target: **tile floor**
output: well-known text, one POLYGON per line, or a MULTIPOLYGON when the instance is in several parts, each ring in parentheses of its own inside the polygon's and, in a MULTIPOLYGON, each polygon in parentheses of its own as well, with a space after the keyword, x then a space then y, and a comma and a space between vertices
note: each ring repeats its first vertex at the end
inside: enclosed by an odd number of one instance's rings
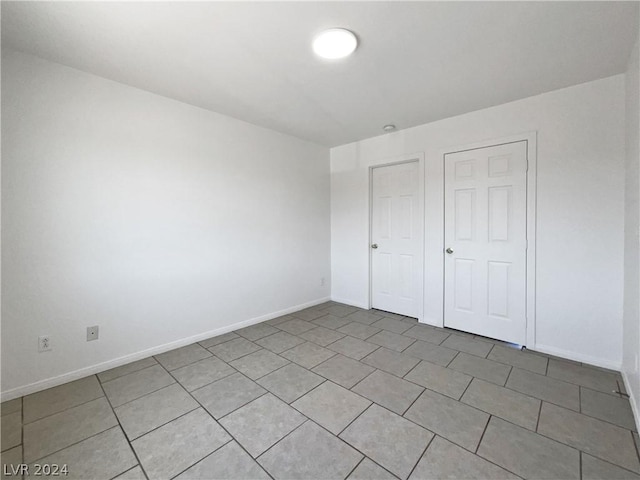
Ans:
POLYGON ((398 479, 456 478, 639 479, 638 438, 628 400, 614 391, 624 387, 618 373, 512 348, 507 345, 464 333, 421 325, 407 317, 330 302, 2 404, 1 445, 4 477, 11 477, 11 464, 27 463, 33 475, 36 464, 69 465, 67 478, 88 479, 398 479))

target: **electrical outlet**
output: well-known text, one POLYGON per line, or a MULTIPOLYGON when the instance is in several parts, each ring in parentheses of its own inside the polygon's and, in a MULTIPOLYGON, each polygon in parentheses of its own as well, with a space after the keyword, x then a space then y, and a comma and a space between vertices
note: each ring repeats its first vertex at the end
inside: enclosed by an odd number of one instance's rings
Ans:
POLYGON ((49 351, 52 349, 51 344, 51 340, 49 335, 38 336, 38 352, 42 352, 49 351))
POLYGON ((325 286, 325 277, 321 277, 320 282, 320 286, 325 286))
POLYGON ((97 340, 99 337, 99 326, 95 326, 87 327, 87 334, 86 332, 87 337, 86 341, 90 341, 97 340))

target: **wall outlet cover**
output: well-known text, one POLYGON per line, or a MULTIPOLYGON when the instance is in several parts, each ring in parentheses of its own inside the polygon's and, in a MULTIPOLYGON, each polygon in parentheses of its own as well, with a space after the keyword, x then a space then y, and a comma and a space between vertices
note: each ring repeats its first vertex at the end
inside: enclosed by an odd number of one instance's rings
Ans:
POLYGON ((95 326, 87 327, 87 336, 86 340, 89 341, 97 340, 99 337, 99 326, 95 326))

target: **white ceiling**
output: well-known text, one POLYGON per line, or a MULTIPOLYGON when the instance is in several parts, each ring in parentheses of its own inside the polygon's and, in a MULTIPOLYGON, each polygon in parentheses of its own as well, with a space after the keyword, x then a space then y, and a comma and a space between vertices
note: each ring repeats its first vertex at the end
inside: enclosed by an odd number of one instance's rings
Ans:
POLYGON ((638 31, 638 2, 177 2, 2 2, 2 44, 133 86, 329 146, 334 146, 381 134, 383 124, 394 123, 401 129, 623 72, 638 31), (337 62, 317 59, 311 51, 311 38, 322 29, 339 26, 353 30, 361 40, 355 55, 337 62))

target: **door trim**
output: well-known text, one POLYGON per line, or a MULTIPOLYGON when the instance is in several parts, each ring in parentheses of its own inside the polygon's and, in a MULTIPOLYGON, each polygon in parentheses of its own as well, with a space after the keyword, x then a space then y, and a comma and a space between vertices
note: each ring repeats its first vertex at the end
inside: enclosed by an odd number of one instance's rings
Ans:
POLYGON ((368 169, 369 184, 368 207, 369 216, 368 221, 369 225, 367 249, 368 251, 368 299, 367 303, 368 309, 372 309, 372 300, 373 296, 372 287, 372 252, 370 246, 372 242, 373 218, 373 169, 376 168, 415 162, 418 162, 418 171, 419 183, 418 188, 419 202, 422 208, 422 214, 420 219, 422 236, 422 261, 420 266, 422 271, 421 275, 423 284, 421 289, 422 299, 419 304, 418 320, 421 324, 424 320, 425 276, 425 204, 425 157, 424 152, 417 152, 417 153, 382 159, 371 164, 368 169))
MULTIPOLYGON (((536 197, 537 189, 537 131, 535 131, 459 146, 452 147, 441 150, 441 156, 443 168, 442 182, 443 192, 442 203, 443 223, 441 251, 444 252, 445 244, 444 231, 445 231, 444 192, 445 183, 444 172, 445 155, 505 144, 526 141, 527 160, 526 183, 527 188, 526 197, 526 209, 527 215, 526 230, 527 234, 526 267, 526 346, 530 349, 534 349, 536 345, 536 223, 537 201, 536 197)), ((443 252, 442 262, 442 314, 439 327, 444 327, 444 270, 444 253, 443 252)))

